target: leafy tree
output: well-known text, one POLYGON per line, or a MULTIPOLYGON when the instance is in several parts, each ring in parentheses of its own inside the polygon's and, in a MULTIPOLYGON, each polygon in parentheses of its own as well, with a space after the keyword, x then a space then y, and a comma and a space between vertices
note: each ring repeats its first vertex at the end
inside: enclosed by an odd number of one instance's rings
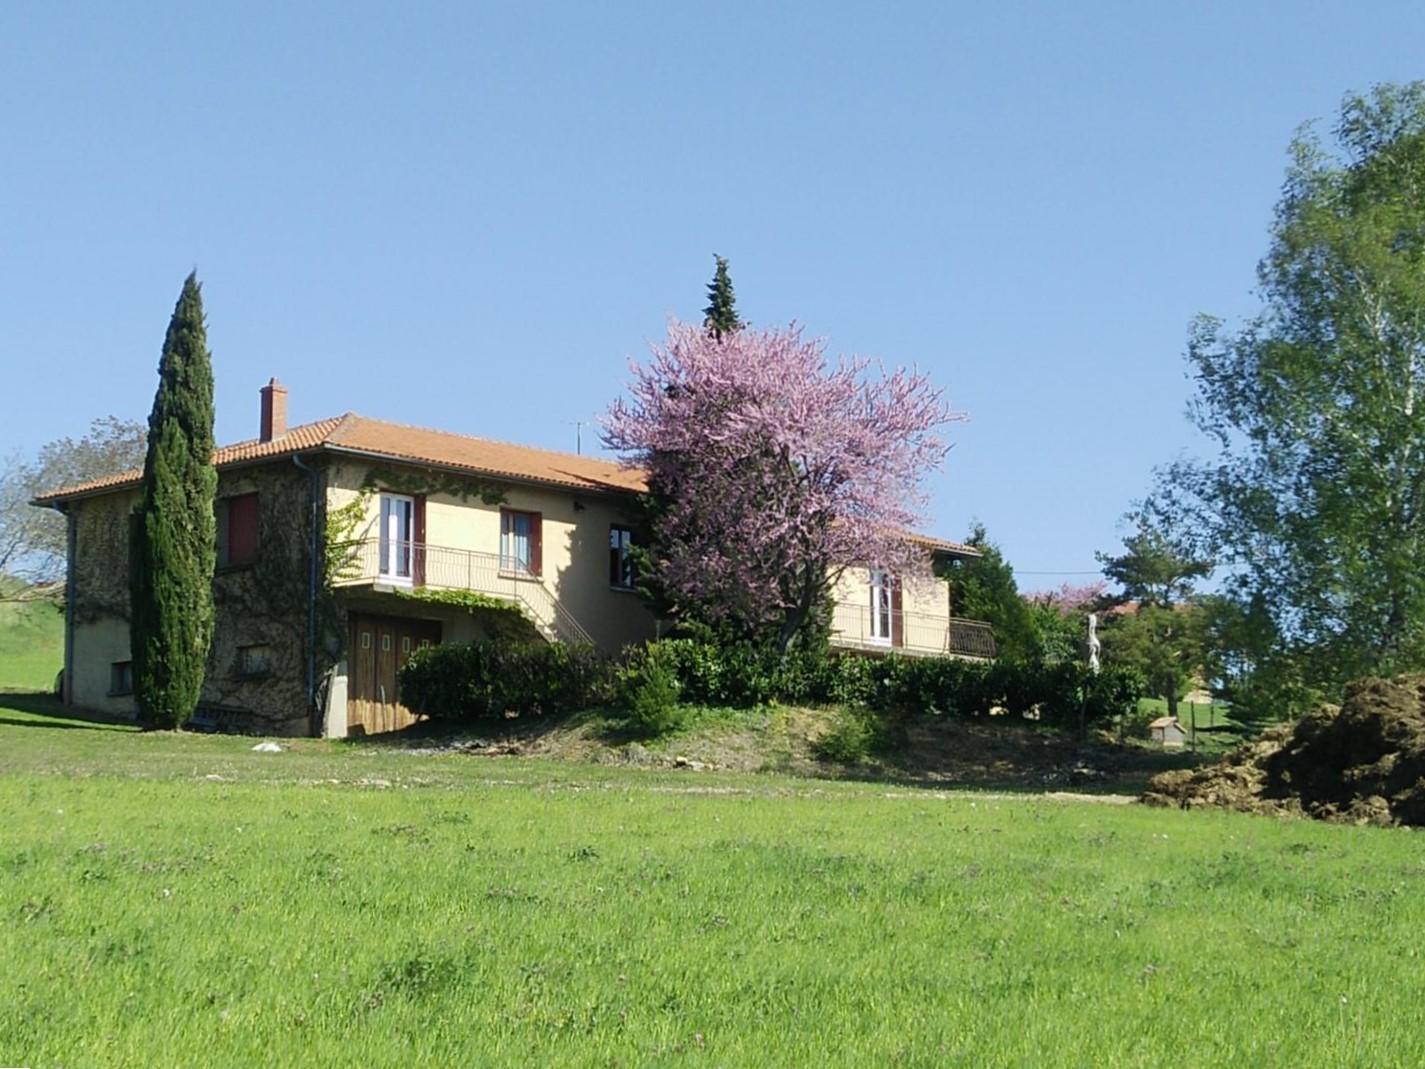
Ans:
POLYGON ((159 366, 159 383, 149 421, 142 500, 134 515, 131 641, 135 695, 145 724, 163 727, 181 726, 192 716, 200 696, 213 630, 212 580, 216 554, 214 509, 217 478, 213 462, 213 377, 197 274, 189 274, 170 321, 159 366))
POLYGON ((29 503, 45 492, 138 468, 143 462, 145 443, 143 424, 110 416, 92 421, 89 430, 79 439, 66 437, 45 444, 34 458, 11 457, 0 476, 0 574, 13 582, 0 582, 0 601, 55 599, 61 594, 67 547, 65 518, 53 509, 35 506, 29 503))
POLYGON ((1346 96, 1330 147, 1309 127, 1297 136, 1267 255, 1258 267, 1263 310, 1240 330, 1231 331, 1217 318, 1201 317, 1190 331, 1188 355, 1196 390, 1192 416, 1217 447, 1211 461, 1176 463, 1163 474, 1159 499, 1204 539, 1228 572, 1227 592, 1270 622, 1275 644, 1257 669, 1274 660, 1304 674, 1297 682, 1334 689, 1344 678, 1425 666, 1425 82, 1346 96))
POLYGON ((716 338, 740 330, 744 325, 735 308, 735 296, 728 268, 728 260, 715 254, 716 269, 713 279, 708 285, 708 304, 704 311, 704 328, 716 338))
POLYGON ((1099 552, 1096 556, 1108 580, 1118 583, 1122 591, 1119 601, 1145 603, 1168 609, 1192 596, 1195 582, 1211 573, 1212 563, 1195 555, 1192 550, 1174 539, 1170 531, 1153 521, 1148 512, 1138 512, 1131 517, 1136 520, 1136 531, 1124 539, 1124 553, 1115 556, 1099 552))
POLYGON ((1177 717, 1179 701, 1199 677, 1203 664, 1204 613, 1197 605, 1182 602, 1167 607, 1153 601, 1138 601, 1125 604, 1126 611, 1108 615, 1101 633, 1105 662, 1133 669, 1139 672, 1147 682, 1150 693, 1166 701, 1169 715, 1177 717))
POLYGON ((703 621, 752 639, 770 639, 782 652, 823 617, 831 585, 850 564, 884 569, 912 580, 930 572, 925 553, 904 536, 919 520, 923 476, 942 462, 947 447, 936 431, 953 417, 940 392, 922 374, 899 369, 887 375, 872 375, 869 361, 843 359, 829 366, 821 343, 804 339, 799 330, 743 330, 717 337, 702 329, 675 322, 648 364, 635 367, 630 399, 615 401, 605 422, 605 444, 646 469, 662 501, 652 514, 648 558, 653 575, 679 618, 703 621))
POLYGON ((1103 637, 1105 657, 1141 672, 1153 694, 1166 700, 1169 714, 1176 717, 1179 700, 1203 671, 1204 651, 1203 611, 1191 603, 1195 581, 1211 573, 1212 563, 1197 556, 1146 510, 1135 513, 1136 530, 1124 539, 1124 552, 1118 555, 1096 554, 1108 579, 1119 584, 1121 592, 1111 600, 1123 610, 1107 617, 1103 637))
POLYGON ((1080 585, 1066 583, 1055 589, 1026 593, 1024 597, 1038 644, 1038 660, 1048 665, 1084 660, 1086 653, 1088 614, 1102 607, 1104 587, 1102 581, 1080 585))
POLYGON ((984 525, 976 522, 966 543, 981 552, 979 557, 954 560, 944 567, 943 574, 949 585, 952 610, 959 617, 987 621, 992 625, 1000 658, 1027 662, 1039 659, 1041 652, 1039 637, 1029 606, 1019 593, 1012 566, 1006 561, 999 547, 988 538, 984 525))

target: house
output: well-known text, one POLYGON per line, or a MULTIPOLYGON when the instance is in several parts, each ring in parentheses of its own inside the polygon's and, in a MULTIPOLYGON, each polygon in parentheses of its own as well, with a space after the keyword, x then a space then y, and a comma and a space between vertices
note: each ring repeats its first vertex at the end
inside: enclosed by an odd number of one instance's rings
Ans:
POLYGON ((1188 737, 1186 731, 1176 717, 1170 716, 1163 716, 1152 721, 1149 726, 1152 740, 1166 749, 1178 749, 1185 745, 1188 737))
MULTIPOLYGON (((287 391, 274 379, 262 388, 259 437, 216 450, 218 559, 214 580, 215 632, 197 724, 218 729, 339 736, 399 729, 414 720, 399 698, 398 669, 419 646, 511 633, 553 642, 590 642, 609 651, 656 636, 659 623, 635 591, 628 550, 635 537, 633 509, 644 475, 605 458, 574 455, 387 422, 353 414, 287 427, 287 391)), ((141 472, 134 471, 52 491, 35 501, 68 517, 64 701, 120 715, 134 713, 129 645, 129 518, 140 496, 141 472)), ((988 624, 954 619, 944 582, 896 583, 883 574, 848 568, 836 590, 832 642, 847 650, 992 657, 995 648, 988 624)), ((920 537, 928 552, 944 557, 973 555, 973 548, 920 537)))

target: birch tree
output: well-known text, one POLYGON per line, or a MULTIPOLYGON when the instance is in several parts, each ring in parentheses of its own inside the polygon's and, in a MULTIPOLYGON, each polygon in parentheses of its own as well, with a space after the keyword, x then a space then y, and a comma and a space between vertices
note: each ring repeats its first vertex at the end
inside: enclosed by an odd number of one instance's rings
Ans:
POLYGON ((1259 267, 1261 313, 1235 331, 1214 317, 1200 317, 1190 332, 1188 356, 1196 391, 1190 414, 1216 447, 1212 460, 1177 464, 1166 471, 1155 506, 1204 538, 1208 553, 1226 568, 1227 590, 1270 616, 1284 657, 1294 658, 1325 690, 1351 676, 1425 666, 1425 82, 1346 96, 1330 139, 1305 126, 1290 146, 1291 161, 1266 255, 1259 267))

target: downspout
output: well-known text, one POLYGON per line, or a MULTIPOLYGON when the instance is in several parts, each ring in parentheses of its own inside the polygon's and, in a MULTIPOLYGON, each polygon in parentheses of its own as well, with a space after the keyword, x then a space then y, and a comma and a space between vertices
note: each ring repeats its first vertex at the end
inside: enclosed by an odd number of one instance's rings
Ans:
POLYGON ((299 454, 292 454, 295 466, 308 474, 310 490, 310 530, 307 623, 307 657, 306 678, 309 719, 313 734, 320 735, 320 714, 317 708, 316 666, 318 570, 319 531, 319 504, 320 472, 304 462, 299 454))

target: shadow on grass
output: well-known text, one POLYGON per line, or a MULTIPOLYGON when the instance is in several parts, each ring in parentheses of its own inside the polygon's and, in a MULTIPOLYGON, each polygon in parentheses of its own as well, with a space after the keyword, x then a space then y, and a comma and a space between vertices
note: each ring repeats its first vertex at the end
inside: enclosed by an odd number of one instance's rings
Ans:
POLYGON ((0 710, 20 712, 45 719, 25 719, 0 715, 0 725, 34 728, 85 730, 125 731, 137 730, 132 722, 103 713, 64 705, 58 698, 45 693, 0 692, 0 710))

